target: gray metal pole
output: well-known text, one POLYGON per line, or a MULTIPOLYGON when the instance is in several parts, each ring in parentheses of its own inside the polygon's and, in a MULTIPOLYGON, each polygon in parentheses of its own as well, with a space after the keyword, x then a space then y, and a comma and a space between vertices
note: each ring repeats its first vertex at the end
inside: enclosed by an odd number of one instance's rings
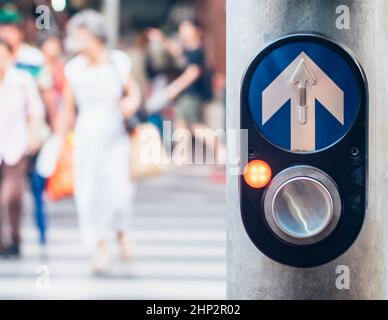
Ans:
POLYGON ((277 38, 282 34, 297 31, 312 31, 324 33, 343 43, 352 50, 366 72, 369 84, 369 103, 370 107, 369 120, 369 205, 365 224, 357 240, 347 253, 330 263, 323 266, 309 269, 301 269, 284 266, 272 261, 256 249, 249 239, 243 227, 240 214, 238 194, 238 176, 228 176, 227 196, 228 210, 228 229, 227 290, 228 298, 237 299, 386 299, 387 281, 385 277, 388 254, 383 232, 388 232, 387 218, 388 210, 387 194, 388 188, 388 174, 385 168, 388 164, 388 21, 388 1, 380 0, 249 0, 227 0, 227 73, 228 77, 227 128, 238 128, 239 93, 243 72, 251 60, 265 44, 277 38), (350 29, 337 30, 336 23, 336 7, 344 4, 350 8, 350 29), (341 265, 349 267, 349 289, 337 289, 336 282, 342 273, 341 265))

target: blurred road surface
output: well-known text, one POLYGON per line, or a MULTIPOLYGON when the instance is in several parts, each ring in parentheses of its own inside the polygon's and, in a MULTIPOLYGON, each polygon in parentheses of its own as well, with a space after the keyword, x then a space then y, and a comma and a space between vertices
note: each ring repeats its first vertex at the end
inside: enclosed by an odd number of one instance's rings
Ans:
POLYGON ((225 299, 225 208, 224 185, 210 182, 208 178, 210 168, 196 166, 180 168, 163 176, 147 180, 139 185, 133 224, 133 238, 135 245, 136 256, 132 263, 120 261, 117 250, 113 251, 114 263, 110 272, 105 275, 95 276, 91 271, 91 259, 94 253, 81 242, 72 200, 49 204, 50 220, 49 245, 47 249, 48 258, 43 259, 37 241, 36 231, 31 218, 30 201, 28 197, 23 232, 23 257, 19 260, 0 260, 0 299, 44 299, 203 299, 225 299))

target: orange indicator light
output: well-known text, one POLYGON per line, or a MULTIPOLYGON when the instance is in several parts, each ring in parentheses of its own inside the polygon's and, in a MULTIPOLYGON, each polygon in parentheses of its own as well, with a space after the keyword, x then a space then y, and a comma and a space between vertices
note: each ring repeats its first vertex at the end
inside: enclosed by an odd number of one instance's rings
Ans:
POLYGON ((255 160, 248 163, 244 169, 244 179, 249 186, 253 188, 257 188, 257 189, 265 187, 270 181, 272 176, 272 171, 269 165, 265 161, 259 160, 255 160))

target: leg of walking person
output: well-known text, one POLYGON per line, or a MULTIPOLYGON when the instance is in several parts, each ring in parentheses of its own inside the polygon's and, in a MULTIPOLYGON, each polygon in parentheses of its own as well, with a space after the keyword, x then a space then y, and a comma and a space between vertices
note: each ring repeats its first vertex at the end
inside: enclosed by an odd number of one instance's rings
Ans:
POLYGON ((119 230, 117 233, 117 239, 120 249, 121 254, 121 258, 124 260, 128 260, 132 258, 133 256, 133 252, 131 244, 128 236, 126 232, 124 231, 119 230))
POLYGON ((4 165, 2 183, 2 202, 8 211, 11 230, 11 243, 4 251, 7 256, 14 256, 16 257, 20 255, 20 229, 22 213, 22 203, 23 187, 26 171, 26 159, 22 158, 17 164, 12 166, 4 165))
POLYGON ((46 244, 46 225, 47 227, 45 207, 43 196, 45 185, 45 179, 39 175, 35 169, 32 169, 29 173, 29 180, 33 196, 35 208, 35 221, 38 229, 40 242, 41 246, 46 244))

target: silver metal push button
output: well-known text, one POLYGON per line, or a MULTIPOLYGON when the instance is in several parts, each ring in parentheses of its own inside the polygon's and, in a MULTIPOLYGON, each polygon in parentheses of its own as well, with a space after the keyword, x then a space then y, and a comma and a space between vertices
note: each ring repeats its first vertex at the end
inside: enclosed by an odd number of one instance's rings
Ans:
POLYGON ((333 214, 333 204, 331 196, 327 189, 319 182, 313 179, 305 177, 297 177, 286 182, 278 189, 273 199, 273 212, 275 221, 284 232, 295 238, 308 238, 316 235, 323 231, 329 224, 333 214))
POLYGON ((278 174, 271 183, 265 195, 264 204, 265 216, 268 224, 276 235, 284 240, 295 244, 306 245, 318 242, 327 237, 334 229, 338 222, 341 211, 341 200, 335 183, 325 174, 316 168, 304 166, 299 166, 290 168, 278 174))

